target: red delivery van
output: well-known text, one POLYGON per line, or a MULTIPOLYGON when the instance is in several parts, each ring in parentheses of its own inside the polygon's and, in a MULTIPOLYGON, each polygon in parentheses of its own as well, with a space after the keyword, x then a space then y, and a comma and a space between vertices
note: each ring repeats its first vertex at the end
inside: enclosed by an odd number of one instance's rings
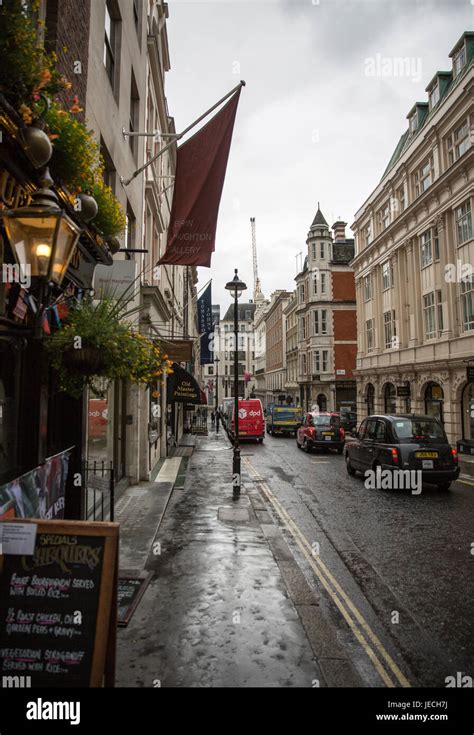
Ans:
MULTIPOLYGON (((239 413, 239 439, 256 439, 262 443, 265 434, 264 417, 262 404, 259 399, 239 399, 238 403, 239 413)), ((234 405, 233 403, 230 412, 229 431, 231 435, 234 435, 234 405)))

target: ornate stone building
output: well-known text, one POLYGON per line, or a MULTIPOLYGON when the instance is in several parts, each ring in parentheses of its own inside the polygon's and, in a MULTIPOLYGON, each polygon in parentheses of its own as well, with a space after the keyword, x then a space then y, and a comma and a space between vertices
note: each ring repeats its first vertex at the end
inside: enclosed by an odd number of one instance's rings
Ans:
POLYGON ((452 443, 462 438, 474 446, 474 383, 466 371, 469 363, 474 366, 473 240, 472 211, 474 203, 474 33, 464 33, 451 52, 452 71, 437 71, 427 88, 428 102, 417 102, 408 114, 408 128, 401 138, 379 184, 356 214, 354 226, 356 253, 353 263, 356 279, 358 334, 357 370, 358 413, 360 418, 374 412, 416 412, 436 415, 441 419, 452 443))
POLYGON ((300 403, 306 411, 317 405, 321 411, 332 411, 344 408, 355 410, 356 402, 356 386, 353 374, 357 349, 354 274, 350 263, 354 255, 354 240, 345 238, 345 223, 340 221, 333 224, 334 238, 330 233, 328 225, 318 205, 318 209, 307 238, 307 252, 302 271, 295 277, 297 299, 296 312, 298 331, 298 381, 300 393, 300 403))

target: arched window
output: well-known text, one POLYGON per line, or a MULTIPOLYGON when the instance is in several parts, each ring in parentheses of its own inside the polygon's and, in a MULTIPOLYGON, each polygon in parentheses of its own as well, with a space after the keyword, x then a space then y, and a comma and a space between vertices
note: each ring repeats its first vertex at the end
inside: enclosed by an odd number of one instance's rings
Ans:
POLYGON ((386 414, 396 414, 397 410, 396 401, 396 390, 395 386, 391 383, 386 383, 384 389, 384 410, 386 414))
POLYGON ((437 418, 444 424, 444 415, 443 411, 444 397, 443 388, 437 383, 431 382, 426 386, 425 397, 425 408, 426 414, 437 418))
POLYGON ((375 410, 375 389, 373 384, 369 383, 366 388, 367 416, 374 414, 375 410))

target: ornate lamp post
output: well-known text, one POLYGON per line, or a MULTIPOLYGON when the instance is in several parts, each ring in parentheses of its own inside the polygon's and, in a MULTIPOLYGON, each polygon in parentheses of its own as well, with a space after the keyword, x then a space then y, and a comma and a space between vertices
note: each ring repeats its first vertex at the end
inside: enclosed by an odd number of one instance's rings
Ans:
POLYGON ((238 370, 238 336, 239 332, 238 323, 238 300, 243 291, 247 289, 246 284, 239 279, 237 269, 235 269, 235 274, 233 280, 227 283, 225 287, 234 296, 234 398, 234 438, 233 461, 233 499, 236 500, 240 498, 241 482, 241 465, 239 441, 239 419, 238 396, 239 373, 238 370))

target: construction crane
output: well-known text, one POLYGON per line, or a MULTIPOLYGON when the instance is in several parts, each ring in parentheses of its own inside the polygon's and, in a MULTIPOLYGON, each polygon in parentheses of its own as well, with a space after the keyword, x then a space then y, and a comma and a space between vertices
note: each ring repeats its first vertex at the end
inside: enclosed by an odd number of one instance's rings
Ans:
POLYGON ((252 248, 253 264, 254 286, 254 290, 253 295, 254 303, 256 303, 258 298, 261 293, 260 281, 258 275, 257 255, 256 236, 256 225, 255 216, 250 218, 252 237, 252 248))

